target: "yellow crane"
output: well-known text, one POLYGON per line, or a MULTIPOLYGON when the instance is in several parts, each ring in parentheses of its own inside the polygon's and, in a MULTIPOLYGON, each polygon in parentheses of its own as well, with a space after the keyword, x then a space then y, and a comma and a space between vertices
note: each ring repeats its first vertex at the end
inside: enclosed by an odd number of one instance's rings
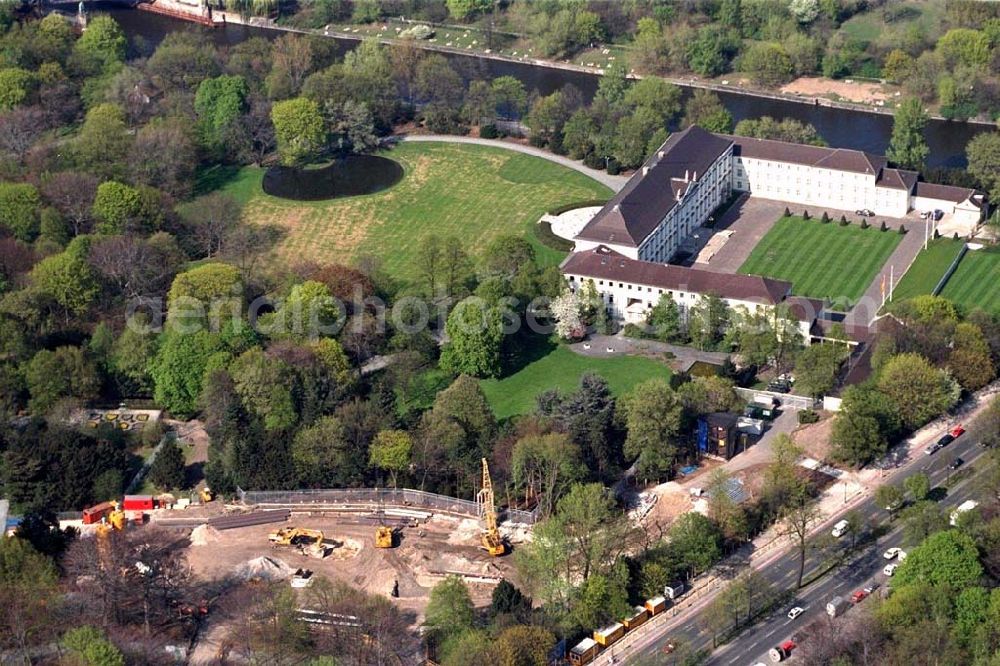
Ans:
POLYGON ((494 496, 488 465, 486 458, 482 458, 482 486, 477 496, 477 506, 479 515, 485 523, 485 529, 482 535, 482 546, 491 556, 503 556, 506 552, 506 547, 501 538, 497 525, 494 496))

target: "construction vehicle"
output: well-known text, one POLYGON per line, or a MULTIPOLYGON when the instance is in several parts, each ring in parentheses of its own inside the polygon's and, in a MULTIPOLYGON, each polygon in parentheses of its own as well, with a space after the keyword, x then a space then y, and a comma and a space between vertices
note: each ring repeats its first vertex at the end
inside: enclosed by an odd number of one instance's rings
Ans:
POLYGON ((282 546, 291 546, 299 548, 303 554, 319 558, 327 557, 328 550, 325 544, 324 536, 321 531, 306 528, 292 527, 284 527, 268 535, 268 539, 275 547, 282 546))
POLYGON ((503 556, 506 552, 506 546, 503 541, 498 530, 493 488, 486 458, 482 458, 482 486, 477 496, 477 507, 480 518, 484 520, 485 528, 482 537, 482 547, 492 556, 503 556))
POLYGON ((376 516, 378 521, 378 525, 375 530, 375 538, 374 540, 376 548, 393 548, 394 544, 394 532, 393 528, 385 524, 385 514, 380 501, 376 516))
POLYGON ((207 503, 213 501, 215 497, 214 492, 210 488, 206 486, 199 491, 199 496, 202 503, 207 503))

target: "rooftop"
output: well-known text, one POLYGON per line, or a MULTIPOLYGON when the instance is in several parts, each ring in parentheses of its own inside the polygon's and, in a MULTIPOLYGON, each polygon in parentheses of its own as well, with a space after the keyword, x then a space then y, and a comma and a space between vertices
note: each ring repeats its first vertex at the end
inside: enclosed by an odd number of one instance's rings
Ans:
POLYGON ((977 192, 971 188, 936 184, 924 182, 918 182, 916 185, 915 195, 918 197, 927 198, 960 203, 970 200, 978 207, 982 203, 976 199, 977 192))
POLYGON ((664 143, 631 178, 622 190, 618 192, 584 228, 577 237, 586 240, 636 247, 656 228, 699 174, 704 174, 732 143, 732 139, 723 135, 715 135, 695 125, 673 134, 664 143))
POLYGON ((606 246, 602 245, 592 249, 571 254, 562 265, 562 273, 625 282, 663 289, 685 291, 702 294, 714 294, 724 298, 774 305, 783 301, 789 295, 792 286, 789 282, 757 276, 721 273, 699 269, 635 260, 626 257, 606 246))
POLYGON ((834 170, 846 171, 876 176, 887 164, 887 158, 856 150, 824 147, 765 139, 760 139, 736 136, 717 135, 728 138, 735 143, 734 154, 750 158, 784 162, 834 170))

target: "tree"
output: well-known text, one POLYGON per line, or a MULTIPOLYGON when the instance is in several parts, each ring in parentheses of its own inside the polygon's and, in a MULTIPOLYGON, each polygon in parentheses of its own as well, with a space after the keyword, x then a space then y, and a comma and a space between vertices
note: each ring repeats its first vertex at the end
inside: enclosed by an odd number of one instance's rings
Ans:
POLYGON ((88 231, 88 225, 92 218, 92 207, 99 182, 98 178, 90 174, 81 172, 56 172, 43 181, 41 188, 43 196, 71 224, 74 236, 79 235, 88 231))
POLYGON ((913 98, 908 98, 899 105, 894 114, 893 128, 888 149, 886 155, 889 160, 899 167, 917 170, 921 170, 929 153, 929 149, 923 135, 928 119, 919 99, 913 98))
POLYGON ((434 586, 431 590, 425 615, 425 625, 440 639, 457 634, 472 627, 474 616, 474 608, 467 587, 458 576, 450 575, 434 586))
POLYGON ((922 472, 917 472, 904 479, 903 484, 905 489, 912 497, 914 502, 920 502, 927 499, 931 489, 930 479, 926 473, 922 472))
POLYGON ((74 46, 74 54, 91 72, 95 68, 106 73, 114 70, 124 61, 126 53, 127 39, 121 28, 115 20, 109 16, 103 15, 98 15, 89 19, 86 30, 77 41, 74 46))
POLYGON ((298 482, 309 487, 351 486, 360 483, 363 479, 365 458, 360 457, 364 454, 364 442, 353 442, 347 432, 342 419, 330 415, 319 418, 312 424, 298 430, 295 434, 290 450, 291 459, 298 482))
POLYGON ((185 487, 185 466, 184 455, 177 443, 175 438, 168 436, 161 446, 149 471, 149 478, 155 485, 164 490, 179 489, 185 487))
POLYGON ((948 526, 948 522, 941 509, 935 502, 928 500, 924 500, 916 502, 905 509, 901 515, 903 522, 905 542, 914 545, 920 544, 929 536, 944 529, 948 526))
POLYGON ((442 351, 440 364, 442 368, 457 374, 461 373, 479 377, 493 377, 499 375, 501 368, 501 348, 504 334, 501 313, 497 308, 470 298, 459 303, 450 314, 446 323, 447 342, 442 351))
POLYGON ((895 404, 903 425, 910 429, 916 429, 948 409, 957 401, 959 390, 957 386, 947 373, 932 366, 925 358, 915 353, 907 353, 894 356, 881 368, 877 382, 879 390, 895 404))
POLYGON ((566 289, 561 295, 552 301, 549 307, 550 312, 555 321, 555 331, 563 340, 577 340, 583 337, 585 333, 585 327, 580 316, 581 307, 579 297, 575 291, 566 289))
POLYGON ((704 294, 688 312, 688 333, 694 345, 698 348, 704 350, 715 348, 722 341, 724 333, 729 324, 732 313, 726 302, 715 294, 704 294))
POLYGON ((846 354, 846 350, 839 343, 825 343, 811 345, 799 353, 795 365, 797 389, 804 394, 816 397, 822 396, 834 388, 838 372, 846 354))
POLYGON ((46 128, 44 112, 37 106, 21 107, 0 115, 0 149, 9 153, 15 157, 19 164, 23 163, 27 154, 46 128))
POLYGON ((517 621, 527 621, 530 615, 532 604, 531 599, 525 595, 516 587, 505 578, 493 589, 489 614, 491 618, 495 619, 499 616, 511 616, 517 621))
POLYGON ((646 156, 646 152, 651 136, 660 126, 661 120, 658 114, 644 107, 640 107, 632 114, 621 119, 616 126, 614 141, 614 156, 625 168, 634 168, 641 165, 646 156))
POLYGON ((878 421, 874 417, 848 412, 841 412, 834 420, 831 436, 831 440, 834 446, 832 453, 836 459, 856 466, 860 466, 884 454, 887 449, 887 441, 881 434, 878 421))
POLYGON ((449 15, 453 18, 461 21, 467 19, 473 15, 487 11, 492 7, 492 0, 446 0, 449 15))
POLYGON ((132 143, 132 138, 128 131, 123 110, 117 105, 105 103, 97 105, 89 110, 73 145, 79 167, 106 179, 123 176, 123 168, 132 143))
POLYGON ((200 395, 206 366, 211 358, 220 348, 218 337, 204 330, 199 330, 193 333, 174 332, 168 330, 162 338, 159 349, 150 369, 155 385, 154 397, 156 402, 164 406, 180 418, 190 417, 196 412, 198 399, 200 395))
MULTIPOLYGON (((206 317, 210 314, 213 319, 225 313, 225 306, 235 298, 238 302, 242 293, 242 283, 239 271, 233 266, 218 262, 206 263, 179 274, 175 277, 168 293, 168 318, 190 317, 194 314, 200 315, 199 322, 208 321, 206 317)), ((213 322, 220 329, 223 322, 213 322)))
POLYGON ((953 28, 940 37, 936 46, 936 51, 942 54, 950 65, 963 65, 969 67, 975 67, 987 64, 991 56, 991 46, 989 36, 984 32, 967 28, 953 28))
POLYGON ((392 484, 395 489, 398 473, 405 470, 409 467, 412 447, 412 439, 407 431, 395 430, 387 430, 379 433, 371 443, 369 451, 369 463, 374 466, 387 471, 391 474, 392 484))
POLYGON ((618 59, 609 66, 599 80, 598 84, 597 97, 605 101, 612 107, 623 101, 626 92, 628 88, 627 73, 626 66, 623 60, 618 59))
POLYGON ((669 530, 670 545, 690 577, 697 575, 707 570, 722 557, 722 536, 717 526, 704 516, 696 512, 687 512, 678 517, 669 530))
POLYGON ((722 104, 721 99, 714 93, 705 89, 697 88, 686 103, 682 122, 683 126, 697 125, 711 132, 730 133, 733 127, 733 119, 731 115, 722 104))
POLYGON ((983 183, 988 190, 992 200, 1000 200, 1000 132, 982 132, 974 136, 966 146, 966 153, 968 161, 968 171, 983 183))
POLYGON ((8 232, 19 240, 26 242, 32 242, 39 232, 39 210, 41 206, 41 202, 38 191, 33 185, 26 183, 6 183, 0 183, 0 226, 5 227, 8 232))
POLYGON ((635 82, 625 93, 624 100, 625 104, 634 109, 647 109, 658 116, 660 126, 667 126, 681 111, 681 101, 682 94, 680 88, 659 77, 648 77, 635 82))
POLYGON ((424 114, 428 127, 434 131, 446 132, 453 131, 458 127, 458 120, 464 97, 465 87, 460 76, 443 56, 435 53, 421 60, 416 69, 415 91, 420 99, 426 103, 424 114))
POLYGON ((652 329, 652 335, 661 341, 671 343, 680 342, 683 337, 683 326, 679 307, 670 295, 665 293, 661 295, 656 305, 651 309, 646 322, 652 329))
POLYGON ((741 56, 741 70, 747 72, 756 83, 771 86, 786 82, 791 79, 794 73, 791 61, 787 53, 779 43, 758 42, 751 45, 741 56))
POLYGON ((530 130, 531 136, 545 143, 551 144, 555 141, 559 141, 564 127, 569 118, 570 111, 565 104, 565 100, 561 91, 557 91, 549 95, 538 98, 534 103, 526 119, 526 123, 530 130))
POLYGON ((715 26, 709 25, 699 29, 694 39, 688 42, 684 51, 689 66, 691 70, 704 76, 714 76, 722 73, 727 70, 729 65, 728 58, 735 49, 726 35, 715 26))
POLYGON ((649 477, 669 476, 673 468, 677 452, 676 442, 680 432, 682 411, 680 400, 667 381, 660 379, 652 379, 638 385, 621 400, 626 416, 627 435, 624 448, 625 455, 637 459, 637 468, 640 473, 649 477))
POLYGON ((105 181, 98 186, 93 205, 93 213, 98 222, 97 229, 99 233, 108 235, 121 234, 127 231, 133 231, 138 217, 142 211, 142 199, 138 189, 116 181, 105 181))
POLYGON ((630 612, 627 589, 628 575, 623 563, 619 563, 606 574, 596 573, 586 578, 577 591, 573 604, 573 617, 579 626, 597 627, 605 626, 610 622, 620 619, 630 612))
POLYGON ((62 309, 67 323, 72 316, 80 316, 84 314, 98 296, 99 290, 93 271, 86 260, 86 244, 78 238, 70 244, 64 252, 47 257, 34 266, 30 274, 33 288, 39 293, 49 298, 62 309))
POLYGON ((769 116, 764 116, 757 118, 749 118, 739 121, 733 131, 735 135, 764 139, 769 139, 797 143, 825 146, 826 142, 820 136, 813 125, 791 118, 784 118, 779 121, 769 116))
POLYGON ((630 534, 632 529, 628 522, 620 520, 613 499, 606 489, 599 483, 575 484, 559 502, 553 519, 566 539, 571 566, 585 581, 593 573, 609 573, 609 568, 627 548, 630 534))
POLYGON ((959 590, 978 584, 983 576, 983 570, 979 561, 978 550, 972 537, 957 530, 945 530, 929 535, 923 543, 909 551, 906 559, 894 573, 893 588, 899 588, 920 583, 932 585, 949 585, 954 590, 959 590))
POLYGON ((100 630, 92 626, 87 625, 68 630, 59 643, 81 662, 87 666, 125 666, 126 661, 120 650, 112 644, 100 630))
POLYGON ((585 475, 585 469, 580 459, 579 447, 565 433, 549 433, 542 435, 527 435, 518 439, 514 446, 512 457, 513 479, 514 483, 525 488, 526 498, 534 497, 538 499, 541 516, 551 515, 558 501, 573 484, 583 479, 585 475))
POLYGON ((819 0, 791 0, 789 7, 789 11, 799 23, 804 25, 812 23, 818 18, 820 10, 820 4, 819 0))
POLYGON ((904 501, 904 495, 902 490, 897 486, 893 484, 884 484, 876 488, 875 496, 875 500, 878 506, 888 512, 891 519, 902 506, 904 501))
MULTIPOLYGON (((20 529, 17 537, 0 539, 0 646, 19 654, 26 661, 30 660, 33 648, 43 643, 51 634, 54 628, 51 621, 53 611, 58 609, 59 602, 57 585, 58 575, 51 560, 36 550, 20 529)), ((35 522, 27 516, 24 522, 35 522)), ((50 526, 45 525, 45 531, 50 533, 50 526)))
POLYGON ((795 542, 799 557, 799 568, 797 578, 797 589, 801 589, 804 575, 805 563, 809 533, 816 522, 822 515, 819 509, 803 489, 796 493, 789 505, 785 509, 782 522, 785 533, 792 538, 795 542))
POLYGON ((518 79, 509 75, 495 78, 490 85, 491 98, 496 114, 501 118, 509 120, 517 120, 524 114, 527 108, 527 92, 523 83, 518 79))
POLYGON ((541 626, 514 626, 506 629, 496 638, 495 648, 499 659, 498 666, 546 666, 550 652, 555 645, 556 639, 552 632, 541 626))
POLYGON ((244 77, 224 75, 218 77, 206 79, 199 84, 195 98, 195 110, 199 117, 199 127, 203 144, 211 148, 217 148, 223 145, 235 122, 246 111, 249 93, 249 88, 244 77))
POLYGON ((275 103, 272 107, 271 118, 274 125, 278 148, 282 162, 287 166, 303 166, 316 158, 326 143, 325 125, 318 105, 312 100, 303 97, 299 97, 275 103))

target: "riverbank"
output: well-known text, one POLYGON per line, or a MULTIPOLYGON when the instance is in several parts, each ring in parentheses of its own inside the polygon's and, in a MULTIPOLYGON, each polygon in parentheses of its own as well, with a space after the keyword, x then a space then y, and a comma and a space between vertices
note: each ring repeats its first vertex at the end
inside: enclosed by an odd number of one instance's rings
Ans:
MULTIPOLYGON (((411 44, 425 50, 454 55, 480 58, 500 62, 533 66, 574 73, 601 76, 605 73, 605 68, 535 57, 527 54, 513 55, 493 51, 480 45, 467 44, 461 47, 421 40, 403 39, 390 35, 390 25, 385 23, 337 28, 329 25, 322 29, 306 29, 280 24, 271 19, 256 17, 245 18, 235 13, 215 9, 211 14, 211 21, 216 25, 231 24, 345 40, 358 41, 375 37, 380 43, 390 45, 411 44)), ((771 90, 755 87, 742 80, 735 84, 692 77, 660 76, 665 80, 680 87, 704 89, 723 94, 749 96, 773 101, 793 103, 811 107, 819 107, 887 116, 891 117, 895 110, 890 106, 829 99, 821 96, 771 90)), ((205 18, 199 7, 174 0, 155 0, 144 7, 149 11, 158 12, 157 6, 166 15, 205 24, 205 18)), ((983 127, 996 126, 994 122, 984 119, 970 119, 962 122, 983 127)), ((936 121, 951 122, 947 118, 933 113, 928 116, 936 121)), ((646 76, 631 71, 629 78, 637 80, 646 76)))

